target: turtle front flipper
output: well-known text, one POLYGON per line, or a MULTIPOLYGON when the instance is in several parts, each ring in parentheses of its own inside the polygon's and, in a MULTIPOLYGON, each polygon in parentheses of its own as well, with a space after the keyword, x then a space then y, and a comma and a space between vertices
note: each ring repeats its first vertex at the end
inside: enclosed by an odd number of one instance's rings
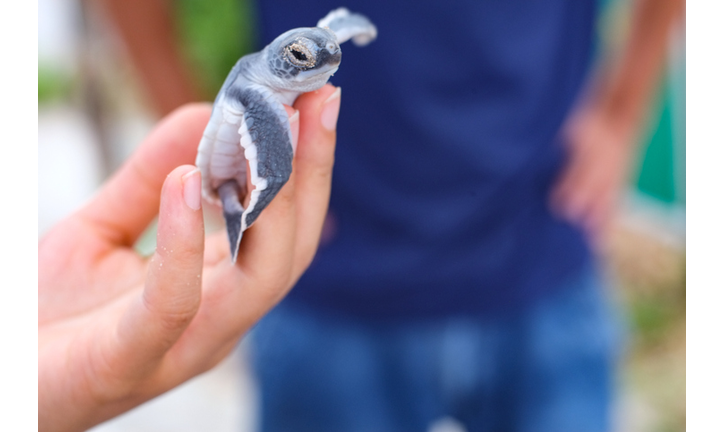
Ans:
POLYGON ((196 162, 202 173, 204 195, 209 199, 222 205, 230 248, 232 263, 236 260, 243 232, 253 224, 288 180, 292 170, 293 153, 288 115, 285 109, 272 92, 261 86, 234 83, 224 90, 215 103, 214 112, 201 141, 196 162))
POLYGON ((356 46, 365 46, 374 40, 377 35, 377 29, 367 17, 357 13, 351 13, 347 8, 339 8, 332 11, 317 23, 317 27, 328 28, 335 33, 338 43, 341 44, 351 39, 356 46))
POLYGON ((233 262, 235 261, 243 231, 251 226, 288 180, 292 171, 293 150, 288 116, 284 107, 268 89, 256 86, 249 86, 244 88, 231 87, 227 93, 226 99, 240 104, 243 108, 243 114, 238 131, 245 160, 248 165, 248 177, 250 184, 245 188, 241 188, 238 182, 233 180, 220 186, 217 192, 222 202, 233 262), (237 197, 246 189, 249 195, 242 200, 237 197))

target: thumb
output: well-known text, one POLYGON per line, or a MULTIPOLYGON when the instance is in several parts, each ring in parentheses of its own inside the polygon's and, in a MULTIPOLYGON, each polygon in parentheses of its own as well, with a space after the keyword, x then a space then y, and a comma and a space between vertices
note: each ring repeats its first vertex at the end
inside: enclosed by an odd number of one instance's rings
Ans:
POLYGON ((121 350, 126 352, 127 365, 130 371, 142 373, 155 366, 178 339, 196 314, 201 300, 201 278, 204 248, 204 229, 201 205, 201 173, 194 166, 186 165, 177 168, 165 179, 161 195, 156 251, 151 259, 143 293, 130 307, 121 321, 119 331, 121 350))

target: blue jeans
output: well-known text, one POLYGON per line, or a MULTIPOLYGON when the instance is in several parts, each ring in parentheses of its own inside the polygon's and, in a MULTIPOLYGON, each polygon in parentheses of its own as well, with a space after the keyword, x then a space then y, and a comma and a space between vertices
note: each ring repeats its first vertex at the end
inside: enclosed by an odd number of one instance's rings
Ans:
POLYGON ((454 417, 470 431, 525 431, 574 432, 605 431, 610 429, 610 412, 619 337, 611 309, 598 278, 589 268, 552 295, 516 312, 494 318, 458 317, 429 321, 387 323, 359 321, 337 316, 332 317, 296 304, 282 303, 265 317, 253 332, 253 362, 261 389, 261 430, 266 432, 299 431, 375 432, 398 431, 426 431, 432 422, 446 416, 454 417))

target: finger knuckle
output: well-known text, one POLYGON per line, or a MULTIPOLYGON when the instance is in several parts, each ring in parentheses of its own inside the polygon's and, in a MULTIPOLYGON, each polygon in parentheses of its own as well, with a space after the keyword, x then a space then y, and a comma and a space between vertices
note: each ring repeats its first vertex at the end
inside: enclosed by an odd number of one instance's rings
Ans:
POLYGON ((280 297, 291 285, 291 265, 285 267, 285 269, 261 275, 257 275, 254 279, 255 283, 258 288, 256 291, 261 297, 260 299, 266 304, 271 304, 276 302, 280 297))
POLYGON ((317 244, 316 242, 312 244, 305 245, 300 253, 298 260, 298 268, 300 272, 304 272, 311 264, 316 254, 317 248, 317 244))
POLYGON ((88 349, 85 361, 79 363, 83 368, 77 373, 71 373, 71 375, 79 376, 79 388, 93 400, 101 404, 110 403, 126 396, 131 393, 141 376, 136 374, 129 373, 124 367, 124 361, 119 357, 118 353, 110 349, 107 344, 95 344, 88 349))
POLYGON ((199 307, 199 301, 183 299, 177 301, 170 305, 165 307, 163 311, 159 315, 159 321, 163 329, 169 331, 173 331, 184 328, 190 323, 199 307))
POLYGON ((333 170, 333 166, 330 164, 320 164, 314 172, 315 180, 321 184, 326 184, 331 183, 333 170))
POLYGON ((207 103, 195 102, 185 104, 175 109, 171 114, 171 116, 180 118, 186 120, 184 119, 192 118, 201 114, 205 114, 211 111, 211 105, 207 103))
POLYGON ((275 293, 286 288, 290 282, 291 272, 289 267, 285 269, 266 276, 261 285, 266 287, 266 291, 275 293))
POLYGON ((200 300, 194 289, 194 294, 166 296, 170 298, 159 299, 159 301, 155 301, 144 295, 144 305, 156 319, 163 332, 173 332, 183 328, 188 325, 195 315, 200 305, 200 300))

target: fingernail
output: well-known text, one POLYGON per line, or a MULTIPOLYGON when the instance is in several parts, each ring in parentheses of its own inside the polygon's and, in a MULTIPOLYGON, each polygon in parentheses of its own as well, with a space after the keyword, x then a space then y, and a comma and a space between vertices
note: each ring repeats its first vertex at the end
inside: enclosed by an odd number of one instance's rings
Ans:
POLYGON ((290 128, 291 128, 292 142, 291 144, 294 151, 296 151, 299 135, 299 112, 297 109, 294 114, 289 118, 290 128))
POLYGON ((330 131, 335 131, 340 108, 341 96, 341 87, 338 87, 334 93, 324 102, 320 120, 323 127, 330 131))
POLYGON ((183 190, 183 195, 186 205, 193 210, 199 210, 201 206, 201 175, 200 170, 197 168, 182 176, 183 190))

